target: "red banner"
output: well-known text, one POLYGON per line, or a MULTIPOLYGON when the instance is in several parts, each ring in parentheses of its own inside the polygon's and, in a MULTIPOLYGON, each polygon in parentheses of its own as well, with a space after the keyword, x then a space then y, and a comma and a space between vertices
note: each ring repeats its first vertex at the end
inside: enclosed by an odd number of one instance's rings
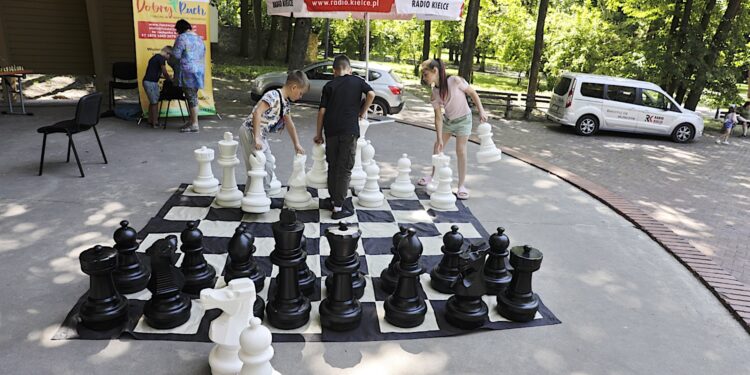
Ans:
MULTIPOLYGON (((161 22, 138 21, 138 34, 140 39, 161 39, 173 41, 177 36, 174 23, 170 22, 169 23, 161 22)), ((192 30, 204 40, 207 40, 206 24, 192 24, 192 30)))
POLYGON ((309 12, 361 12, 382 13, 386 13, 390 12, 394 4, 394 0, 304 0, 309 12))

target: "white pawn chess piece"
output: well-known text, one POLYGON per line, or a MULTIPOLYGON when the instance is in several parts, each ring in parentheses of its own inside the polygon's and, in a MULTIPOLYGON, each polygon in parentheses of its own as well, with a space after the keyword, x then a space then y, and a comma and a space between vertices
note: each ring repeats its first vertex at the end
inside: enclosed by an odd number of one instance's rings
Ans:
POLYGON ((224 312, 210 324, 209 337, 215 344, 208 357, 212 375, 232 375, 237 374, 242 370, 243 364, 239 357, 240 343, 240 336, 244 329, 248 327, 248 321, 253 315, 253 308, 256 298, 255 284, 248 278, 232 279, 227 287, 219 289, 203 289, 200 294, 200 300, 205 309, 220 309, 224 312))
POLYGON ((306 190, 306 176, 305 169, 306 155, 302 154, 297 154, 294 158, 292 173, 288 181, 289 190, 285 193, 284 202, 285 206, 296 209, 307 208, 313 204, 312 195, 306 190))
POLYGON ((276 160, 274 155, 270 153, 269 160, 272 166, 272 175, 271 180, 269 184, 269 188, 268 195, 272 197, 277 197, 281 196, 283 192, 282 190, 282 186, 281 182, 277 178, 275 173, 276 165, 276 160))
POLYGON ((367 180, 362 190, 358 193, 357 198, 358 204, 364 207, 374 208, 383 206, 384 200, 384 194, 380 191, 379 184, 379 174, 380 170, 375 161, 368 154, 368 164, 366 168, 367 180))
POLYGON ((325 144, 315 144, 312 149, 312 153, 313 165, 306 177, 307 186, 315 188, 327 188, 328 168, 328 164, 326 160, 325 149, 325 144))
POLYGON ((264 178, 268 175, 265 170, 266 158, 263 152, 259 151, 253 151, 250 155, 248 161, 251 167, 247 174, 250 178, 250 186, 245 196, 241 201, 241 205, 242 211, 250 213, 265 213, 270 211, 271 201, 266 194, 263 184, 264 178))
POLYGON ((363 168, 362 161, 362 149, 367 143, 365 137, 367 130, 369 127, 369 122, 366 118, 359 120, 359 127, 360 135, 357 141, 354 166, 353 166, 350 179, 350 187, 354 189, 356 193, 362 189, 366 181, 367 176, 363 168))
POLYGON ((501 160, 502 154, 501 150, 496 146, 492 138, 491 125, 485 122, 480 124, 477 129, 478 136, 480 139, 480 146, 478 151, 476 152, 476 156, 478 163, 489 163, 501 160))
POLYGON ((456 198, 453 194, 451 189, 452 179, 452 171, 449 166, 450 158, 447 154, 443 160, 443 163, 437 171, 437 176, 438 184, 436 190, 430 196, 430 205, 433 209, 441 211, 457 210, 456 203, 456 198))
POLYGON ((367 180, 367 176, 366 167, 373 163, 374 163, 374 157, 375 151, 369 140, 367 140, 360 150, 360 165, 363 171, 365 178, 361 184, 354 185, 350 184, 356 194, 358 194, 362 191, 367 180))
POLYGON ((425 186, 425 190, 426 190, 428 194, 432 194, 437 188, 438 182, 438 170, 446 160, 450 161, 450 157, 441 152, 442 153, 432 155, 432 161, 433 171, 432 176, 429 183, 425 186))
POLYGON ((214 159, 214 150, 205 146, 201 146, 201 148, 194 150, 194 154, 199 166, 199 171, 198 175, 192 184, 192 188, 195 193, 202 194, 211 194, 217 192, 219 184, 218 180, 213 175, 211 167, 211 163, 214 159))
POLYGON ((231 132, 224 132, 224 139, 218 142, 219 146, 219 153, 218 164, 223 168, 222 177, 222 181, 220 189, 216 197, 216 204, 222 207, 237 208, 241 206, 241 201, 243 197, 243 193, 238 189, 235 176, 235 168, 240 162, 236 155, 237 148, 239 143, 234 140, 231 132))
POLYGON ((390 186, 390 193, 393 197, 402 198, 410 198, 415 196, 415 186, 411 181, 410 176, 411 168, 411 162, 405 152, 398 161, 397 166, 398 174, 394 182, 390 186))
POLYGON ((280 375, 272 366, 270 362, 274 354, 274 350, 272 346, 272 335, 269 329, 261 324, 261 320, 256 317, 250 318, 250 325, 241 332, 240 339, 240 346, 239 359, 244 363, 239 375, 280 375))

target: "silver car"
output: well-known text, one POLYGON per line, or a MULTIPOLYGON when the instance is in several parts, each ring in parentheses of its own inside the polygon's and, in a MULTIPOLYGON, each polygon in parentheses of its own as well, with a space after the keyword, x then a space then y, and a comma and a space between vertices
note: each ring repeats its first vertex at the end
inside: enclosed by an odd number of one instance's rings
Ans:
MULTIPOLYGON (((369 63, 369 83, 375 92, 376 96, 370 108, 370 114, 385 115, 398 113, 403 109, 404 103, 402 95, 403 85, 394 71, 390 67, 369 63)), ((334 77, 333 72, 332 61, 323 61, 306 66, 301 69, 307 76, 310 81, 310 88, 300 101, 319 103, 324 85, 334 77)), ((282 87, 285 82, 287 74, 286 72, 271 72, 256 77, 251 83, 251 95, 253 100, 258 101, 265 92, 282 87)), ((365 74, 365 62, 352 61, 352 74, 363 78, 365 74)))

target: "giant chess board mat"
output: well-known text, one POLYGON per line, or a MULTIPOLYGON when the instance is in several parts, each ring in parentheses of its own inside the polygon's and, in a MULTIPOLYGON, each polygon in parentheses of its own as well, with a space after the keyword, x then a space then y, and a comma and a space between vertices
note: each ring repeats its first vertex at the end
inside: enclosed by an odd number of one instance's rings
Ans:
MULTIPOLYGON (((487 295, 483 297, 489 308, 489 320, 477 330, 467 331, 452 326, 444 318, 445 305, 450 295, 441 293, 431 288, 429 271, 441 260, 442 236, 454 225, 458 226, 466 241, 474 243, 485 242, 490 235, 468 208, 458 201, 456 211, 436 211, 430 208, 428 195, 419 188, 413 199, 394 198, 383 188, 386 200, 383 206, 376 208, 367 208, 357 205, 357 197, 349 197, 346 204, 355 210, 355 215, 341 221, 357 224, 362 234, 357 251, 360 259, 360 270, 365 276, 367 284, 361 302, 363 313, 361 326, 349 332, 336 332, 321 327, 318 311, 321 300, 326 296, 325 280, 329 273, 324 264, 331 251, 324 234, 326 228, 339 222, 331 219, 330 211, 317 208, 318 199, 328 198, 328 190, 309 188, 316 204, 307 209, 297 211, 297 218, 305 224, 307 264, 317 276, 315 292, 310 297, 312 308, 309 321, 305 326, 291 330, 280 330, 265 323, 273 334, 274 342, 322 341, 327 342, 376 341, 452 336, 480 330, 500 330, 551 325, 561 323, 541 301, 535 320, 525 323, 510 322, 496 312, 496 295, 487 295), (426 300, 428 310, 424 323, 417 327, 405 329, 394 326, 385 321, 383 304, 387 294, 380 289, 379 275, 388 265, 391 259, 391 238, 400 224, 414 228, 422 243, 424 250, 420 263, 424 271, 420 278, 421 293, 426 300)), ((272 209, 266 214, 246 214, 239 208, 222 208, 215 204, 213 195, 195 194, 189 184, 182 184, 158 212, 138 234, 141 256, 153 242, 170 234, 179 235, 189 221, 200 220, 198 228, 204 233, 205 258, 221 276, 227 260, 227 245, 237 226, 242 222, 248 223, 248 228, 255 238, 255 259, 267 276, 264 288, 258 293, 266 302, 275 289, 276 266, 271 264, 269 257, 274 245, 271 223, 278 221, 284 198, 272 198, 272 209)), ((151 293, 146 289, 140 292, 126 295, 129 302, 128 321, 121 328, 111 331, 92 331, 79 324, 78 309, 87 296, 82 296, 69 313, 53 339, 98 339, 131 338, 139 340, 161 340, 211 342, 208 336, 210 322, 221 314, 219 309, 203 309, 199 299, 192 299, 191 318, 183 325, 172 329, 160 330, 149 327, 145 322, 142 315, 144 305, 151 293)), ((216 287, 225 287, 224 278, 218 277, 216 287)))

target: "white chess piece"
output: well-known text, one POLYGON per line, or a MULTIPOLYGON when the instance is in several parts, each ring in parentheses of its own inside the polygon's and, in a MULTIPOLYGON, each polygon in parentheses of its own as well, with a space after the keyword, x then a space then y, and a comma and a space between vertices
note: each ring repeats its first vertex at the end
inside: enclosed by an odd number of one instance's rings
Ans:
POLYGON ((240 337, 243 330, 248 327, 248 322, 253 316, 253 308, 256 298, 255 284, 248 278, 232 279, 227 287, 219 289, 203 289, 200 294, 201 304, 207 309, 219 308, 224 312, 210 324, 209 337, 216 344, 211 351, 208 358, 212 375, 232 375, 237 374, 242 370, 243 364, 239 357, 240 343, 240 337))
POLYGON ((415 196, 415 185, 411 181, 410 176, 411 168, 411 162, 405 152, 398 161, 397 166, 398 174, 394 182, 390 186, 390 193, 393 197, 402 198, 409 198, 415 196))
POLYGON ((363 152, 363 154, 368 154, 368 164, 366 168, 367 180, 362 190, 358 193, 357 198, 358 204, 364 207, 376 208, 382 206, 384 202, 384 194, 380 191, 379 184, 379 174, 380 170, 376 163, 368 153, 363 152))
POLYGON ((239 143, 234 140, 231 132, 224 132, 224 139, 218 142, 219 146, 219 153, 218 164, 223 168, 221 188, 216 197, 216 204, 222 207, 227 207, 236 208, 241 206, 241 201, 243 197, 243 193, 238 189, 235 176, 235 168, 240 162, 236 155, 237 148, 239 143))
POLYGON ((366 173, 367 168, 370 164, 375 162, 374 156, 375 152, 374 148, 370 140, 366 140, 366 143, 362 150, 362 167, 366 173))
POLYGON ((362 149, 367 143, 365 137, 367 130, 369 127, 369 122, 366 118, 359 121, 359 127, 360 135, 357 141, 357 146, 355 156, 355 162, 351 172, 350 183, 350 187, 357 191, 361 190, 365 183, 367 177, 362 164, 362 149))
POLYGON ((240 346, 239 359, 244 363, 239 375, 280 375, 272 366, 270 362, 274 354, 274 350, 272 346, 272 335, 269 329, 261 324, 261 320, 256 317, 250 318, 250 325, 241 332, 240 339, 240 346))
POLYGON ((430 196, 430 205, 433 209, 442 211, 453 210, 457 210, 456 203, 456 198, 453 194, 451 189, 452 179, 452 171, 449 166, 450 158, 446 154, 442 164, 437 171, 437 176, 438 184, 436 190, 430 196))
POLYGON ((268 195, 272 197, 277 197, 281 196, 283 192, 282 190, 282 186, 281 182, 277 178, 275 173, 276 165, 276 159, 274 155, 270 154, 269 160, 272 165, 272 175, 271 180, 269 184, 269 188, 268 195))
POLYGON ((450 157, 441 152, 442 153, 432 155, 432 159, 433 173, 430 181, 425 187, 425 189, 428 194, 432 194, 437 188, 438 182, 438 171, 447 158, 447 160, 450 160, 450 157))
POLYGON ((480 139, 480 146, 478 151, 476 152, 476 156, 478 163, 489 163, 501 160, 502 154, 501 150, 496 146, 492 138, 491 125, 485 122, 480 124, 477 129, 478 136, 480 139))
POLYGON ((271 201, 266 194, 263 184, 264 178, 268 175, 265 170, 266 158, 263 152, 259 151, 253 151, 250 155, 248 159, 251 169, 247 172, 250 179, 250 186, 245 196, 241 201, 241 205, 242 211, 250 213, 264 213, 270 211, 271 201))
POLYGON ((201 146, 201 148, 194 150, 194 154, 199 166, 199 174, 193 182, 192 187, 193 191, 199 194, 210 194, 214 193, 218 190, 219 182, 213 175, 211 168, 211 163, 214 159, 214 150, 206 147, 207 146, 201 146))
POLYGON ((309 173, 307 173, 306 180, 307 186, 315 188, 327 188, 328 168, 328 164, 326 160, 325 149, 325 144, 315 144, 312 148, 312 154, 313 164, 309 173))
POLYGON ((293 170, 288 182, 289 189, 286 193, 284 199, 284 203, 286 207, 298 209, 306 208, 312 205, 313 201, 311 195, 306 188, 306 176, 305 169, 306 155, 302 154, 298 154, 294 156, 293 170))

